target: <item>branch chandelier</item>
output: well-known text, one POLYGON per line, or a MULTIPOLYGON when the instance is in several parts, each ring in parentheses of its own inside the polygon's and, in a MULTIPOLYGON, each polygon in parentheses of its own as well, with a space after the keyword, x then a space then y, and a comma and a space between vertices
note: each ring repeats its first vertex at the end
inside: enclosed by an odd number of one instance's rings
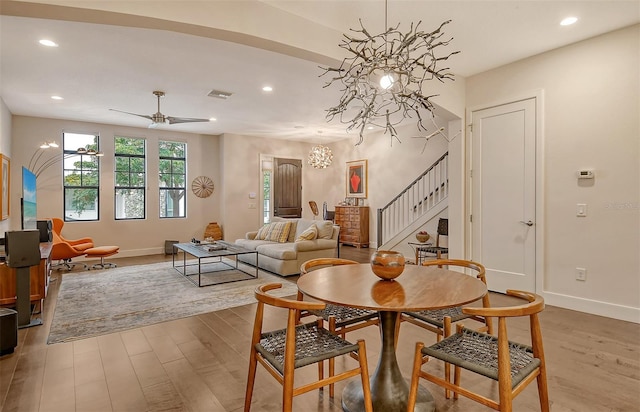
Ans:
POLYGON ((387 1, 385 0, 385 33, 371 35, 364 27, 360 19, 360 29, 350 29, 350 31, 361 34, 362 39, 345 35, 340 47, 348 51, 352 56, 344 59, 339 68, 321 67, 324 71, 321 76, 331 73, 334 77, 324 85, 325 88, 335 83, 341 84, 343 93, 338 104, 327 110, 326 119, 331 122, 337 116, 342 123, 348 124, 347 131, 359 129, 359 140, 356 145, 363 143, 363 134, 368 125, 382 128, 399 142, 395 127, 405 119, 415 117, 419 131, 426 131, 420 111, 427 110, 432 118, 435 107, 430 99, 438 95, 423 95, 422 91, 427 88, 425 82, 436 79, 442 82, 455 79, 449 68, 437 68, 438 63, 444 61, 460 51, 452 52, 442 57, 436 57, 435 50, 449 45, 451 39, 442 41, 442 29, 450 20, 443 22, 435 31, 429 32, 417 31, 421 21, 415 25, 412 23, 408 33, 404 34, 398 30, 399 24, 394 27, 387 28, 387 1))
POLYGON ((331 164, 333 159, 333 155, 329 147, 319 144, 314 146, 313 146, 309 153, 308 158, 308 164, 313 167, 319 169, 323 169, 327 167, 331 164))
POLYGON ((60 146, 54 141, 50 142, 46 142, 39 146, 31 157, 27 168, 36 175, 36 178, 47 169, 51 166, 58 163, 63 160, 76 156, 81 155, 95 156, 100 157, 104 156, 103 152, 83 147, 78 148, 75 153, 56 153, 45 159, 40 163, 39 162, 47 149, 52 148, 57 148, 60 146))

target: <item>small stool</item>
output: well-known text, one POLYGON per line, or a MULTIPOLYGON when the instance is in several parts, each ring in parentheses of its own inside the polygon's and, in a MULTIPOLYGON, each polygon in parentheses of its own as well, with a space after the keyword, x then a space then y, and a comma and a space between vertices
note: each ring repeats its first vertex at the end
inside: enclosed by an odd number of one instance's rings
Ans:
POLYGON ((110 256, 117 254, 119 250, 119 246, 101 246, 88 249, 84 251, 86 257, 100 257, 100 263, 95 264, 89 268, 89 270, 98 268, 102 269, 106 268, 117 267, 117 265, 109 262, 104 262, 104 258, 110 256))

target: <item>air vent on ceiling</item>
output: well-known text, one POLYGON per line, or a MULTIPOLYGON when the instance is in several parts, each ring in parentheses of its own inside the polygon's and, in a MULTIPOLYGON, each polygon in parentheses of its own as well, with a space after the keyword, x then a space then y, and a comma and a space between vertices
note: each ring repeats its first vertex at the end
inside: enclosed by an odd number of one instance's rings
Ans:
POLYGON ((211 90, 208 94, 208 96, 222 99, 226 99, 230 97, 232 94, 231 92, 227 92, 218 90, 211 90))

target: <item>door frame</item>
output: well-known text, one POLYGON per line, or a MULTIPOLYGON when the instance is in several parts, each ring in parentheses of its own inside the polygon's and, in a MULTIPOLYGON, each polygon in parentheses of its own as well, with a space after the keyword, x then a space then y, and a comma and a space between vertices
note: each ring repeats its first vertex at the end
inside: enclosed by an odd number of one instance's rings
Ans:
POLYGON ((464 176, 465 186, 465 252, 466 259, 470 259, 472 254, 473 228, 471 223, 472 201, 472 184, 471 180, 472 160, 471 120, 473 112, 491 108, 529 99, 535 99, 536 121, 536 128, 535 193, 536 232, 535 239, 535 292, 544 295, 545 251, 544 245, 545 233, 545 217, 544 213, 545 197, 545 191, 544 146, 545 137, 544 120, 544 89, 530 91, 507 96, 491 102, 466 108, 466 129, 468 136, 465 140, 464 176))

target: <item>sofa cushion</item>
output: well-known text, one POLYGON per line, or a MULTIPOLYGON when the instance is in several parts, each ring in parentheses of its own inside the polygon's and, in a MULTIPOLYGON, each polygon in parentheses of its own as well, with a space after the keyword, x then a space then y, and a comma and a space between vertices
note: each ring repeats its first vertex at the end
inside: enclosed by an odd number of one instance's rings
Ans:
POLYGON ((318 233, 317 225, 313 224, 299 235, 297 237, 295 241, 297 242, 305 240, 312 240, 316 238, 318 233))
POLYGON ((322 239, 331 239, 333 234, 333 222, 329 221, 321 221, 316 223, 318 230, 317 238, 322 239))
POLYGON ((262 227, 258 232, 256 239, 260 240, 264 240, 277 242, 282 243, 287 242, 291 230, 292 224, 291 222, 272 222, 262 227))
POLYGON ((245 239, 238 239, 234 242, 238 245, 247 249, 254 250, 256 250, 258 246, 265 245, 274 245, 278 244, 270 241, 263 240, 245 239))
POLYGON ((270 244, 261 245, 256 248, 257 252, 261 255, 267 256, 275 259, 286 260, 293 260, 297 259, 297 252, 295 248, 293 243, 272 243, 270 244))

